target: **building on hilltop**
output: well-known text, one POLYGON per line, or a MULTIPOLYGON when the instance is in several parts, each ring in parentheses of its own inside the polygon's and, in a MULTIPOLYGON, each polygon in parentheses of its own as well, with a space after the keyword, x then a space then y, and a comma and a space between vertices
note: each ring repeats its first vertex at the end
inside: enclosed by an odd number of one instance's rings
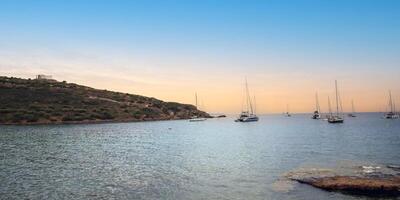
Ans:
POLYGON ((56 80, 51 77, 53 76, 49 75, 39 74, 40 75, 36 75, 36 80, 47 81, 52 82, 56 82, 56 80))
POLYGON ((51 81, 52 77, 53 76, 49 75, 40 74, 36 76, 36 79, 41 80, 46 80, 50 79, 51 81))

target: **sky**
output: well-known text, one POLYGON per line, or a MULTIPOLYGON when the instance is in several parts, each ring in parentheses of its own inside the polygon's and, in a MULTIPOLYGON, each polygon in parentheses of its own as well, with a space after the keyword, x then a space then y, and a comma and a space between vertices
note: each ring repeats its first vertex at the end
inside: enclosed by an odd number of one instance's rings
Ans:
POLYGON ((37 74, 48 74, 60 81, 64 80, 93 87, 154 97, 166 101, 194 104, 194 92, 198 94, 201 109, 211 113, 235 114, 241 111, 244 81, 247 77, 251 95, 256 97, 257 113, 280 113, 286 111, 287 104, 291 113, 311 113, 315 106, 315 93, 318 92, 322 111, 327 111, 327 97, 334 98, 334 81, 337 80, 344 110, 350 111, 353 98, 356 110, 362 112, 387 110, 388 90, 392 91, 393 97, 400 108, 400 1, 394 0, 271 0, 255 1, 215 0, 181 1, 159 0, 117 0, 113 1, 91 0, 0 0, 0 76, 32 78, 37 74))

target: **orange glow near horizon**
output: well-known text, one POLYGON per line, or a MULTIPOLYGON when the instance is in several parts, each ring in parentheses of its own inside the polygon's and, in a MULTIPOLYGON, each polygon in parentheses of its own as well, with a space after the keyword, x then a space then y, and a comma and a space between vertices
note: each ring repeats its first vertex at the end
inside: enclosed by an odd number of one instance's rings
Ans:
MULTIPOLYGON (((104 76, 81 74, 63 74, 53 73, 53 77, 60 81, 65 80, 70 82, 84 85, 99 89, 105 89, 115 91, 124 92, 157 98, 164 101, 171 101, 190 104, 194 104, 194 93, 197 92, 198 96, 200 109, 210 113, 215 113, 236 114, 241 111, 242 105, 244 78, 238 75, 234 75, 217 77, 213 75, 209 76, 200 76, 200 74, 193 76, 188 75, 184 78, 162 79, 157 79, 157 77, 151 77, 141 76, 137 74, 130 79, 129 73, 122 77, 114 76, 110 77, 104 76), (139 81, 135 81, 135 77, 142 77, 139 81)), ((334 78, 324 77, 313 79, 306 77, 302 79, 280 75, 265 77, 260 75, 253 78, 248 77, 250 93, 256 96, 257 109, 257 113, 261 114, 285 112, 288 103, 290 113, 311 113, 315 108, 315 93, 318 92, 320 106, 323 112, 328 112, 327 97, 330 96, 333 110, 335 109, 334 88, 334 78)), ((388 95, 388 90, 391 85, 393 98, 396 103, 400 94, 400 88, 393 88, 394 82, 381 82, 376 79, 373 82, 365 80, 374 80, 372 79, 361 79, 357 80, 344 77, 338 79, 339 89, 342 99, 343 111, 351 111, 351 100, 354 100, 356 112, 382 112, 387 109, 388 95)), ((2 72, 2 75, 26 78, 33 78, 35 74, 31 73, 10 74, 2 72)))

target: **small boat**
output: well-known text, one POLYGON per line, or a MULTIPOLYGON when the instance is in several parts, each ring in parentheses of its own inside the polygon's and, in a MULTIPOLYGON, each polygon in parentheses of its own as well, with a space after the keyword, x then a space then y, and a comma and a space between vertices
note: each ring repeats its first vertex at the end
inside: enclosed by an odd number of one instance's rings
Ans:
POLYGON ((312 116, 312 119, 321 119, 320 111, 320 107, 318 97, 318 93, 316 93, 316 108, 312 116))
POLYGON ((357 116, 353 113, 355 113, 354 104, 353 100, 351 101, 352 107, 352 112, 348 114, 348 117, 355 117, 357 116))
POLYGON ((328 122, 331 123, 343 123, 344 121, 344 119, 340 116, 339 115, 339 102, 338 95, 337 82, 335 79, 335 85, 336 101, 336 115, 333 115, 332 110, 331 112, 330 100, 328 96, 328 101, 330 113, 330 116, 328 118, 328 122))
MULTIPOLYGON (((196 116, 193 116, 190 120, 189 118, 189 122, 197 122, 204 121, 207 119, 205 118, 200 117, 196 116)), ((195 93, 195 101, 196 109, 198 109, 198 104, 197 93, 195 93)))
POLYGON ((397 113, 396 115, 395 104, 392 100, 391 91, 389 91, 389 107, 390 111, 389 112, 385 114, 384 118, 389 119, 395 119, 399 118, 399 116, 397 113))
POLYGON ((241 112, 241 113, 237 119, 236 118, 235 122, 254 122, 259 120, 258 116, 254 113, 256 113, 255 100, 255 96, 254 99, 254 111, 253 109, 253 105, 250 97, 248 88, 247 79, 245 79, 245 90, 246 106, 246 110, 241 112))
POLYGON ((202 118, 194 117, 188 120, 191 122, 196 122, 205 121, 206 119, 207 118, 202 118))

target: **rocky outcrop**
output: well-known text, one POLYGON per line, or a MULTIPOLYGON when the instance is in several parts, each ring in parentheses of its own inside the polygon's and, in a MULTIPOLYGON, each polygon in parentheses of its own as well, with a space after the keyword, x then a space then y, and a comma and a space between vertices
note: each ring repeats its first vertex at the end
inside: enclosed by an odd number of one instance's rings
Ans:
POLYGON ((376 177, 363 177, 341 176, 335 176, 333 177, 323 177, 311 179, 297 179, 297 181, 301 183, 305 183, 321 189, 336 191, 342 191, 350 193, 358 194, 373 195, 400 195, 400 177, 382 177, 378 178, 376 177))
POLYGON ((384 166, 377 165, 375 166, 359 166, 344 170, 330 169, 320 169, 316 168, 302 169, 290 172, 286 175, 288 179, 313 186, 322 189, 330 191, 339 191, 351 194, 374 196, 400 196, 400 174, 399 170, 400 168, 394 165, 384 166))

